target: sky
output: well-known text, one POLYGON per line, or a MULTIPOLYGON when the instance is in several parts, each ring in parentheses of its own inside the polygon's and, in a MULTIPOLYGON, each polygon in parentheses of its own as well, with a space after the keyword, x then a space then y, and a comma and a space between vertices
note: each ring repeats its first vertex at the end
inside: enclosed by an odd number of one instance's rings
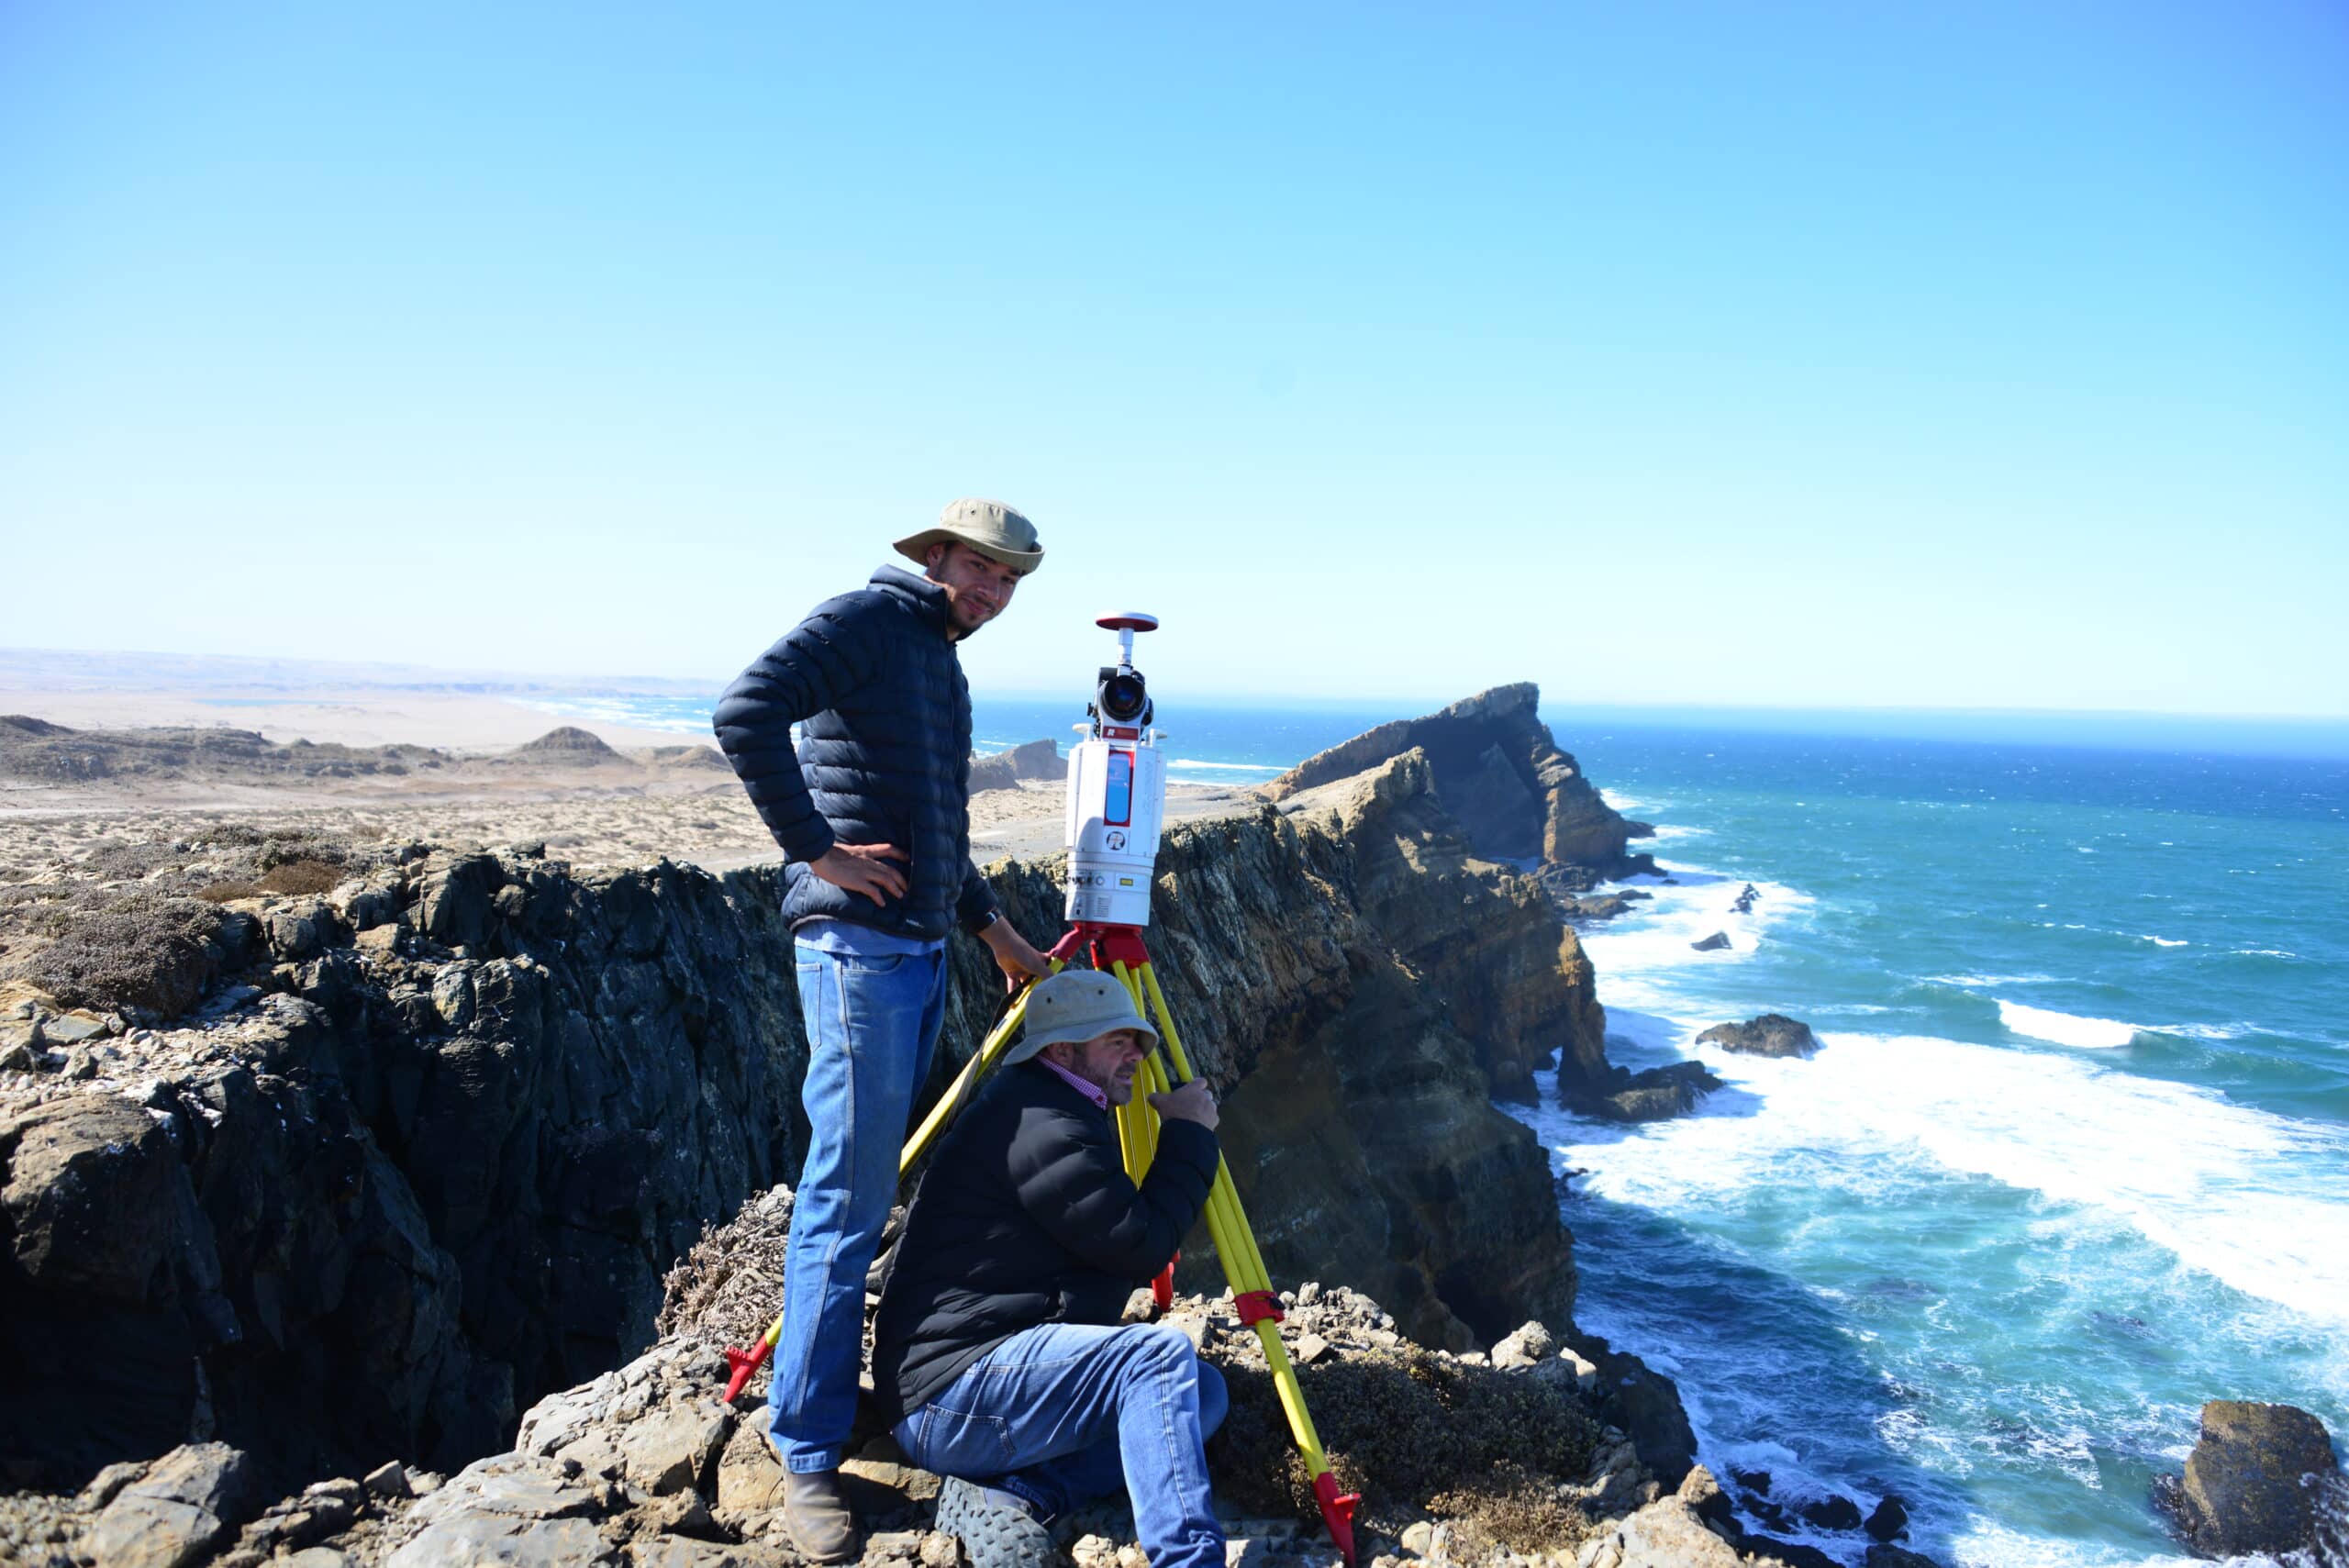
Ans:
POLYGON ((1550 702, 2349 714, 2349 10, 2335 5, 945 6, 0 4, 0 645, 396 662, 551 674, 725 677, 962 494, 1001 496, 1035 518, 1048 560, 964 657, 980 690, 1039 693, 1088 681, 1110 642, 1090 618, 1131 606, 1163 617, 1141 658, 1156 688, 1222 696, 1429 699, 1535 678, 1550 702))

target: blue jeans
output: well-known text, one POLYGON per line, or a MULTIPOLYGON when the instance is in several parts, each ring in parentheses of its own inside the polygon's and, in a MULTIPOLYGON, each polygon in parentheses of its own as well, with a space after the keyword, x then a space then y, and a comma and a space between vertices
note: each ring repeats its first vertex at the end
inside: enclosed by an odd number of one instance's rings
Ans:
POLYGON ((898 1162, 915 1095, 925 1080, 944 1013, 946 965, 942 944, 913 944, 833 922, 819 944, 803 939, 796 943, 797 987, 810 1054, 802 1096, 811 1138, 796 1190, 787 1253, 782 1333, 774 1349, 769 1423, 770 1438, 788 1470, 803 1473, 837 1469, 853 1421, 858 1392, 866 1275, 898 1189, 898 1162))
POLYGON ((934 1399, 899 1422, 894 1430, 902 1451, 920 1468, 1007 1489, 1035 1503, 1047 1517, 1125 1485, 1151 1568, 1223 1568, 1225 1537, 1214 1515, 1202 1444, 1225 1418, 1229 1396, 1219 1372, 1200 1362, 1188 1337, 1170 1327, 1046 1325, 1018 1333, 982 1357, 934 1399))

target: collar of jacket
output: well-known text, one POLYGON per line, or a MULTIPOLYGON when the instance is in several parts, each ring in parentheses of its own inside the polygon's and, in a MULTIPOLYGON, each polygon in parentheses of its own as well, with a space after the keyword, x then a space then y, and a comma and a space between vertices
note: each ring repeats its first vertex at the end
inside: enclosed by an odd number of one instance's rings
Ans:
POLYGON ((873 573, 867 585, 907 604, 923 620, 942 634, 948 629, 951 598, 943 586, 928 579, 892 566, 882 566, 873 573))

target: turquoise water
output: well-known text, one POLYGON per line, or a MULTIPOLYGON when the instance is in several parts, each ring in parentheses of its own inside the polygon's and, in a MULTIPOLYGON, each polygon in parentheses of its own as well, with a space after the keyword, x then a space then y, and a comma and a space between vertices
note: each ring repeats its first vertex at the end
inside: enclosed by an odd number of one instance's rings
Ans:
POLYGON ((1661 828, 1655 851, 1675 880, 1637 915, 1586 933, 1618 1059, 1637 1065, 1698 1053, 1731 1084, 1687 1120, 1620 1130, 1546 1110, 1526 1118, 1579 1175, 1565 1207, 1584 1278, 1581 1320, 1677 1372, 1709 1461, 1772 1474, 1773 1492, 1844 1490, 1867 1507, 1887 1488, 1907 1498, 1925 1540, 1967 1564, 2110 1564, 2183 1561, 2145 1505, 2153 1476, 2181 1462, 2207 1397, 2296 1402, 2349 1435, 2349 769, 2338 763, 1615 728, 1560 735, 1619 806, 1661 828), (1765 1062, 1691 1047, 1700 1028, 1771 1008, 1810 1021, 1826 1044, 1812 1061, 1765 1062), (1728 908, 1747 881, 1762 893, 1749 917, 1728 908), (1730 951, 1698 954, 1688 944, 1721 929, 1730 951))
MULTIPOLYGON (((2349 1429, 2349 763, 1922 740, 1805 739, 1732 729, 1691 730, 1573 716, 1553 727, 1620 808, 1659 826, 1654 850, 1672 876, 1637 913, 1587 932, 1616 1059, 1636 1066, 1698 1053, 1731 1084, 1688 1119, 1629 1129, 1515 1107, 1576 1175, 1562 1212, 1576 1236, 1581 1322, 1679 1375, 1706 1460, 1718 1471, 1769 1471, 1775 1499, 1841 1490, 1868 1508, 1887 1489, 1909 1504, 1920 1543, 1968 1568, 2183 1563, 2146 1503, 2153 1477, 2180 1464, 2208 1397, 2295 1402, 2349 1429), (1769 1008, 1809 1021, 1826 1043, 1814 1060, 1767 1062, 1692 1047, 1699 1029, 1769 1008), (1689 943, 1720 929, 1731 950, 1698 954, 1689 943), (1748 881, 1761 893, 1750 916, 1728 907, 1748 881)), ((1280 710, 1169 706, 1174 776, 1247 784, 1406 709, 1365 706, 1280 710)), ((980 701, 976 724, 985 745, 1065 734, 1082 706, 980 701)), ((707 734, 707 702, 565 710, 707 734)), ((1809 1536, 1830 1552, 1855 1560, 1853 1537, 1809 1536)))

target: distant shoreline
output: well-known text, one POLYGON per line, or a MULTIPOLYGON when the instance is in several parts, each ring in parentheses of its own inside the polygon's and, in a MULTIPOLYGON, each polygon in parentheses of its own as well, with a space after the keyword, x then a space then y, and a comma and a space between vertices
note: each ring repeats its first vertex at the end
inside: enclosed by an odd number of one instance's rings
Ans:
MULTIPOLYGON (((273 740, 430 744, 462 750, 498 749, 531 739, 552 715, 588 728, 618 746, 658 744, 701 727, 654 716, 713 705, 726 677, 569 676, 451 669, 402 663, 0 648, 0 712, 21 711, 71 725, 222 724, 258 729, 273 740), (351 705, 406 713, 429 728, 354 729, 336 712, 351 705), (168 717, 117 717, 151 711, 168 717)), ((1908 708, 1607 703, 1550 700, 1541 710, 1553 728, 1571 739, 1620 728, 2131 751, 2349 761, 2349 717, 2001 708, 1908 708)), ((1430 706, 1423 697, 1166 692, 1174 710, 1327 715, 1357 724, 1369 713, 1403 717, 1430 706)), ((1030 688, 974 691, 979 707, 1019 708, 1063 702, 1081 716, 1084 693, 1030 688)))

